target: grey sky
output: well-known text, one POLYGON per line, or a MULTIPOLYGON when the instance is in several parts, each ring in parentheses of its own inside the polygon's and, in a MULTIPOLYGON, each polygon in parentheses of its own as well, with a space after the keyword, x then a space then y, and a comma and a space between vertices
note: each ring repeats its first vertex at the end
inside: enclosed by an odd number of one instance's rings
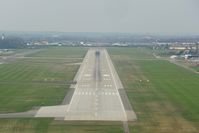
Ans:
POLYGON ((199 4, 198 0, 0 0, 0 30, 41 31, 53 31, 76 32, 122 32, 145 33, 181 33, 179 32, 188 33, 199 33, 199 4))

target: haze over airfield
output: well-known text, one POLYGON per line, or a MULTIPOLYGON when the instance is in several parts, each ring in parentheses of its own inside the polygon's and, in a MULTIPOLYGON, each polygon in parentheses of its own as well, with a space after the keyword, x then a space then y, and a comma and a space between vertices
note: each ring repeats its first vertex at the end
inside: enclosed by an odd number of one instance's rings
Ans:
POLYGON ((144 33, 199 33, 199 8, 199 4, 198 0, 57 0, 0 0, 0 31, 52 31, 75 32, 121 32, 144 33))

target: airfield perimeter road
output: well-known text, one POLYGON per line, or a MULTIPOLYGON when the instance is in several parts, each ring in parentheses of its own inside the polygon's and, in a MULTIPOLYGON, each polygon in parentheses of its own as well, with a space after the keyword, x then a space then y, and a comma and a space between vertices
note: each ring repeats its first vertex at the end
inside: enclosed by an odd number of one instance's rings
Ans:
MULTIPOLYGON (((110 58, 106 49, 102 48, 92 48, 88 50, 88 51, 74 79, 78 83, 71 86, 72 91, 70 91, 64 99, 62 105, 41 107, 36 111, 24 112, 25 117, 31 116, 38 117, 52 117, 56 120, 79 120, 88 121, 92 120, 97 121, 99 120, 104 121, 131 121, 136 120, 136 116, 129 102, 120 80, 110 58)), ((0 114, 0 118, 2 117, 4 118, 10 116, 23 117, 23 113, 15 114, 0 114)))

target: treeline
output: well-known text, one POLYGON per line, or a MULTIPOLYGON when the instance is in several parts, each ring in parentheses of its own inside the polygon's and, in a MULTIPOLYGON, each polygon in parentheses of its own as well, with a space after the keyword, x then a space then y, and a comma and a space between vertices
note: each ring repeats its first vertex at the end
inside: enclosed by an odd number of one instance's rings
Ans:
POLYGON ((24 48, 26 45, 23 39, 16 37, 7 37, 9 38, 1 39, 0 40, 0 49, 11 49, 20 48, 24 48))

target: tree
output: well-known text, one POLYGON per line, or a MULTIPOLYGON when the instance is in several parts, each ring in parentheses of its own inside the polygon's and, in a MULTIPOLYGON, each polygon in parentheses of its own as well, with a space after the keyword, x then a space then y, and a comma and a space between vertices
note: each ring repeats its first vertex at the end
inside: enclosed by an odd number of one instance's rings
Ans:
POLYGON ((26 45, 23 39, 16 37, 9 37, 2 40, 1 38, 0 43, 0 48, 3 49, 9 49, 22 48, 26 46, 26 45))

